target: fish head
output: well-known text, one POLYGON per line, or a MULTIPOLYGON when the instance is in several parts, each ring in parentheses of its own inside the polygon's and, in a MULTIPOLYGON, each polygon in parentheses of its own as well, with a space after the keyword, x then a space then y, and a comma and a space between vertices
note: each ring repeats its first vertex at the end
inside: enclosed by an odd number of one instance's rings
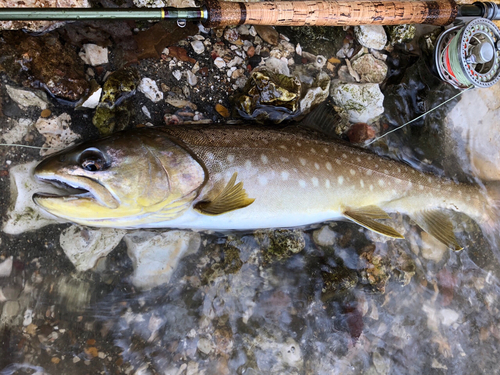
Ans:
POLYGON ((192 155, 188 150, 155 129, 138 129, 117 133, 102 139, 81 144, 45 159, 35 168, 34 175, 38 180, 62 187, 68 188, 68 194, 58 196, 40 193, 35 194, 33 198, 36 204, 48 212, 58 217, 84 225, 112 227, 130 227, 145 226, 177 217, 190 204, 206 181, 205 169, 192 155))

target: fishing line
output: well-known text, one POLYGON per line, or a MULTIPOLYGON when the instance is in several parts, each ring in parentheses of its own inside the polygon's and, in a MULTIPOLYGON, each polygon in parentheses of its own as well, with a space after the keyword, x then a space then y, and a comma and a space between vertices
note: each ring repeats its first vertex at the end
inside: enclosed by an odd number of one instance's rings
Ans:
POLYGON ((451 101, 466 92, 474 88, 474 86, 472 86, 460 92, 459 93, 440 104, 419 116, 392 130, 380 136, 375 138, 371 141, 365 144, 365 146, 367 146, 388 135, 389 134, 394 132, 414 122, 430 113, 451 101))
POLYGON ((19 144, 8 144, 0 143, 0 146, 13 147, 20 147, 36 149, 45 150, 60 150, 65 149, 60 147, 54 148, 46 147, 34 146, 19 144))

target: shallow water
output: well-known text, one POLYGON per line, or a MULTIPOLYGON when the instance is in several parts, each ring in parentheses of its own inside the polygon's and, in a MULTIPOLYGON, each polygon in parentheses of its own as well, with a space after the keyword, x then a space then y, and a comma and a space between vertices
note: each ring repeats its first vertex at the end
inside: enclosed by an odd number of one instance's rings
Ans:
MULTIPOLYGON (((330 374, 443 374, 500 373, 497 362, 500 334, 497 246, 481 233, 478 226, 462 215, 455 215, 457 238, 466 250, 454 253, 422 233, 407 217, 395 216, 396 226, 405 234, 406 240, 392 240, 370 233, 354 224, 342 222, 323 223, 304 230, 288 230, 218 235, 201 233, 201 249, 181 259, 168 282, 147 291, 134 286, 134 268, 124 240, 91 270, 79 273, 63 252, 60 237, 71 224, 54 224, 38 230, 17 235, 1 233, 0 256, 0 374, 330 374)), ((374 150, 405 160, 418 168, 462 180, 476 178, 467 157, 466 142, 438 121, 446 112, 442 111, 376 144, 374 150)), ((386 116, 388 124, 397 125, 419 114, 431 104, 452 96, 442 85, 427 85, 427 94, 417 81, 418 90, 408 84, 397 90, 404 95, 386 95, 386 116)), ((39 158, 38 151, 3 148, 0 153, 3 169, 39 158)), ((0 197, 3 218, 11 201, 8 193, 0 197)), ((1 176, 1 191, 10 192, 8 173, 1 176)), ((75 111, 79 127, 87 120, 75 111)), ((56 111, 73 111, 65 107, 55 107, 56 111)), ((128 238, 138 234, 129 231, 128 238)))

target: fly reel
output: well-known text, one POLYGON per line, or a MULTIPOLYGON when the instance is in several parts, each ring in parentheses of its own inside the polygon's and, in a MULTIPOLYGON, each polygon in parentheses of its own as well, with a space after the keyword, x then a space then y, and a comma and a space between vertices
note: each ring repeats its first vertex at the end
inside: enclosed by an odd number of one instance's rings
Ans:
POLYGON ((491 86, 500 80, 500 30, 493 22, 484 18, 477 18, 466 24, 453 27, 441 34, 436 43, 434 54, 436 68, 441 79, 459 89, 464 89, 474 87, 479 87, 483 88, 491 86))

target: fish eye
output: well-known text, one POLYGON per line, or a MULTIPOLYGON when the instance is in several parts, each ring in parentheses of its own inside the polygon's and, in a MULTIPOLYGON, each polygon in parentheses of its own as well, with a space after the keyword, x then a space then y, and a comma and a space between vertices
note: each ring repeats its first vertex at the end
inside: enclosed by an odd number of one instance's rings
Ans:
POLYGON ((82 169, 87 170, 85 171, 95 172, 104 170, 108 168, 109 164, 106 159, 103 153, 98 149, 94 148, 90 148, 85 150, 79 155, 78 162, 82 169))

